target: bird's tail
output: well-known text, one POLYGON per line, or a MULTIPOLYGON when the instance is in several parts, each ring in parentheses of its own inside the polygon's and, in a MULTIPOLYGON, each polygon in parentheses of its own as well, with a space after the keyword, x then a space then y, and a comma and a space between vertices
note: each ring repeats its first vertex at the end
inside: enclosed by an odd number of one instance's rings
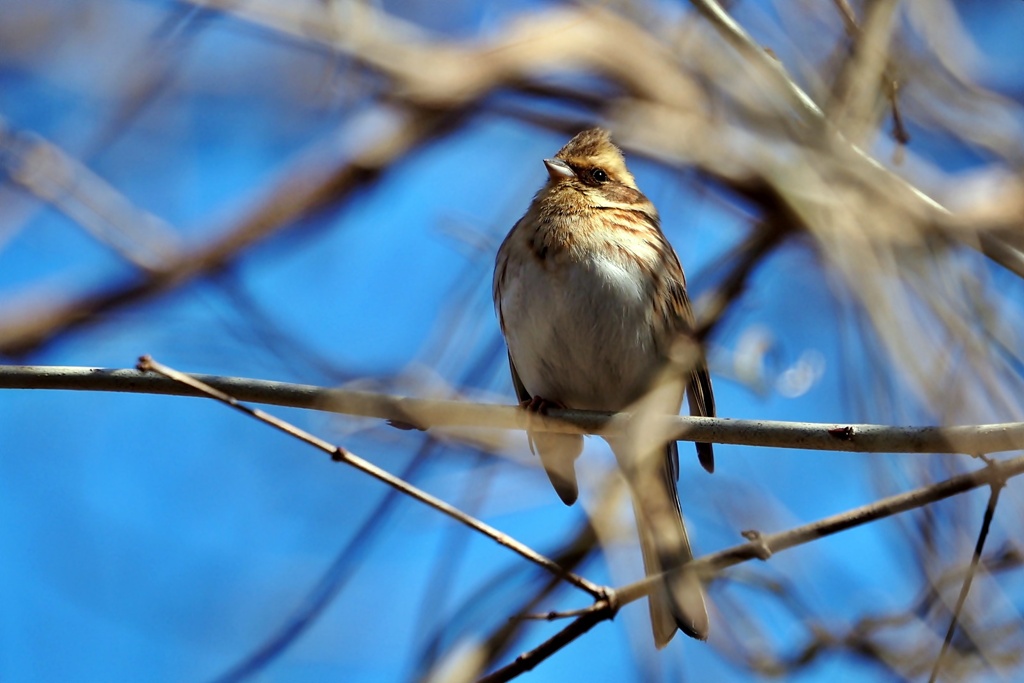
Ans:
MULTIPOLYGON (((668 452, 657 468, 642 468, 650 474, 630 477, 633 490, 633 502, 646 573, 648 576, 675 569, 689 562, 693 557, 681 512, 672 463, 677 462, 676 443, 667 445, 668 452)), ((702 584, 695 574, 684 571, 674 571, 649 596, 650 613, 655 642, 659 649, 668 644, 677 629, 696 639, 706 640, 709 634, 709 621, 702 584)))

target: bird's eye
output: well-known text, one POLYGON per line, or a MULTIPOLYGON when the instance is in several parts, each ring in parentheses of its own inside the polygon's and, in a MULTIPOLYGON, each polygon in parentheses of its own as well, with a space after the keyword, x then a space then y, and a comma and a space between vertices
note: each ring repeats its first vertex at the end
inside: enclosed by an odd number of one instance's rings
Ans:
POLYGON ((604 169, 596 168, 591 171, 591 176, 593 180, 599 183, 603 183, 608 180, 608 176, 604 169))

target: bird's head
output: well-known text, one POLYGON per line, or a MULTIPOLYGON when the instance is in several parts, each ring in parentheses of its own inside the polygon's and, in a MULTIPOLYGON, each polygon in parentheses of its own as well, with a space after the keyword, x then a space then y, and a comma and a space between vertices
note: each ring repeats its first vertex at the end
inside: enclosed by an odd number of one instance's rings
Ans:
POLYGON ((612 142, 608 131, 600 128, 592 128, 578 133, 552 158, 543 160, 550 176, 547 188, 556 194, 563 195, 567 192, 577 193, 592 206, 614 205, 635 203, 642 198, 634 178, 627 168, 623 154, 612 142))

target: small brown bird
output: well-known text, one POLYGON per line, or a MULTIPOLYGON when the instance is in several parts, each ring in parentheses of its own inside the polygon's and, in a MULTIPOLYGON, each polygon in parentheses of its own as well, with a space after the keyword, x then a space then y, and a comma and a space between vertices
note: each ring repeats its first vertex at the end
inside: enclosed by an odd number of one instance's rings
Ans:
MULTIPOLYGON (((680 262, 661 230, 656 208, 638 189, 621 152, 604 129, 589 129, 578 134, 551 159, 543 160, 550 177, 498 250, 492 291, 501 328, 507 342, 513 383, 522 406, 541 412, 548 406, 618 412, 642 404, 661 413, 678 413, 686 387, 691 415, 715 416, 715 406, 707 365, 699 351, 684 362, 679 361, 679 342, 688 340, 695 324, 680 262)), ((631 488, 646 572, 650 575, 671 569, 693 559, 677 495, 678 461, 677 443, 660 441, 654 450, 637 445, 640 441, 616 435, 607 439, 631 488)), ((678 629, 702 641, 708 637, 709 625, 702 584, 693 574, 676 571, 649 598, 655 645, 664 647, 678 629)), ((582 435, 530 432, 529 438, 561 500, 571 506, 578 494, 574 463, 582 450, 582 435)), ((697 455, 706 471, 714 471, 712 444, 697 443, 697 455)))

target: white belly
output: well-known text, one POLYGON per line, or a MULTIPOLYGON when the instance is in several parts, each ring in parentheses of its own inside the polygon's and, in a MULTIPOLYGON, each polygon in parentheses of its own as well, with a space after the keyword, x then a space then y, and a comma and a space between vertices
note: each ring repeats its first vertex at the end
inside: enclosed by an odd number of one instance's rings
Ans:
POLYGON ((557 272, 547 270, 536 259, 527 259, 516 275, 505 280, 500 303, 509 350, 525 387, 532 394, 573 408, 614 411, 621 410, 640 397, 663 362, 647 320, 647 294, 643 289, 647 279, 637 271, 631 272, 620 263, 605 259, 596 259, 580 263, 560 263, 557 272))

